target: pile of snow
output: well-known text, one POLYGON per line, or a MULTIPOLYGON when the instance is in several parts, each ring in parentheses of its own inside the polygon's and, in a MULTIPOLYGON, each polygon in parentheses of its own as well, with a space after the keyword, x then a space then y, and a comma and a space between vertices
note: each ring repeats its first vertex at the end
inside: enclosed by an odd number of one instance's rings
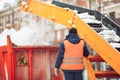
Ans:
POLYGON ((12 28, 10 29, 5 29, 0 35, 0 47, 2 45, 6 45, 7 43, 7 38, 6 40, 7 36, 7 35, 11 35, 16 32, 16 30, 12 28))
POLYGON ((91 15, 87 12, 78 14, 78 11, 76 10, 74 10, 75 14, 76 12, 80 18, 86 23, 94 23, 101 24, 101 21, 99 21, 94 17, 96 16, 91 15))
POLYGON ((12 42, 13 43, 17 45, 28 45, 37 46, 41 45, 39 46, 44 45, 53 45, 54 41, 55 37, 54 39, 55 35, 54 37, 54 32, 53 28, 49 25, 44 22, 46 21, 47 23, 47 20, 43 18, 41 18, 41 22, 38 22, 38 23, 33 19, 24 19, 21 24, 22 27, 21 28, 19 31, 17 31, 13 29, 5 29, 0 35, 0 46, 7 45, 7 35, 10 35, 12 42))
POLYGON ((99 33, 106 41, 111 42, 119 42, 120 41, 120 37, 118 36, 117 35, 115 31, 113 30, 103 30, 103 31, 99 33))
POLYGON ((120 48, 120 43, 112 43, 111 41, 110 45, 116 48, 120 48))
POLYGON ((99 33, 105 40, 109 42, 111 46, 115 47, 120 48, 120 44, 119 41, 120 43, 120 38, 116 33, 114 30, 104 30, 99 33))
POLYGON ((94 16, 90 15, 88 14, 90 13, 85 12, 87 13, 82 13, 77 15, 86 23, 94 23, 101 24, 101 21, 98 21, 94 16))

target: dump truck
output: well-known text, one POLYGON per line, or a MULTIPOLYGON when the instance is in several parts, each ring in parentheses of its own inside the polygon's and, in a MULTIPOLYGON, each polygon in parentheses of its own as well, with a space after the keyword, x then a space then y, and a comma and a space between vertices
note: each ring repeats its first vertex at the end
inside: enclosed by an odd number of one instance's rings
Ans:
MULTIPOLYGON (((71 5, 63 3, 57 1, 53 1, 52 4, 50 4, 34 0, 26 0, 21 2, 21 10, 28 12, 35 15, 45 17, 45 18, 57 23, 64 25, 68 28, 75 27, 78 31, 79 36, 83 38, 88 45, 95 51, 97 52, 97 55, 91 55, 87 58, 84 58, 85 66, 85 67, 87 71, 88 80, 96 80, 100 78, 120 78, 120 53, 117 49, 113 47, 98 34, 91 26, 93 26, 93 24, 88 24, 83 21, 73 10, 75 9, 78 10, 79 13, 87 12, 91 14, 91 15, 95 15, 96 19, 101 20, 102 24, 103 25, 104 25, 110 29, 113 29, 120 37, 120 27, 114 22, 102 14, 97 11, 94 11, 86 9, 71 5), (93 62, 105 62, 111 66, 113 70, 105 71, 96 71, 91 64, 93 62)), ((57 78, 54 74, 54 66, 55 60, 53 60, 53 58, 56 59, 56 58, 58 47, 28 47, 30 46, 24 47, 14 47, 8 35, 7 40, 7 45, 3 46, 0 47, 0 58, 1 58, 0 62, 0 66, 1 72, 0 71, 1 79, 2 80, 64 80, 64 78, 62 74, 62 72, 60 72, 60 74, 57 78), (42 58, 40 59, 34 54, 39 54, 40 56, 38 57, 42 58), (19 66, 23 66, 24 64, 24 68, 19 66), (34 57, 33 59, 33 56, 36 56, 36 58, 34 57), (41 56, 45 56, 43 57, 45 58, 40 57, 41 56), (42 62, 46 61, 45 62, 45 63, 42 62), (37 58, 38 60, 35 59, 37 58)))

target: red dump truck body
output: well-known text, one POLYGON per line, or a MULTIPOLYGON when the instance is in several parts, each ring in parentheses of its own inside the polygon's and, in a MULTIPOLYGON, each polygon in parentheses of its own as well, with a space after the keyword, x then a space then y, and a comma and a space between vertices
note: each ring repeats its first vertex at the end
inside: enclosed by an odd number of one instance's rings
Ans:
POLYGON ((54 71, 54 67, 56 59, 56 58, 58 51, 58 47, 46 46, 16 46, 14 47, 10 41, 9 36, 8 39, 8 45, 0 47, 0 80, 63 80, 62 72, 61 71, 58 77, 55 76, 54 71))

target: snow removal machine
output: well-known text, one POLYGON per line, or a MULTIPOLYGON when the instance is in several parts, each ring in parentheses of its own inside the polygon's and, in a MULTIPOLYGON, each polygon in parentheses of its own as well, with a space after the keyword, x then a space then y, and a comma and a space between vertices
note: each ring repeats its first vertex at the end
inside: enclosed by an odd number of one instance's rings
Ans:
MULTIPOLYGON (((89 59, 84 58, 86 73, 87 71, 87 80, 96 80, 104 78, 113 79, 120 79, 120 48, 118 47, 112 47, 109 42, 108 42, 98 33, 102 30, 103 30, 102 26, 104 26, 108 29, 110 30, 114 30, 119 37, 120 37, 120 26, 110 19, 97 11, 87 9, 71 5, 57 1, 52 1, 51 5, 47 3, 34 0, 22 0, 20 6, 22 11, 37 15, 37 16, 41 16, 54 22, 64 25, 68 28, 75 27, 78 31, 79 36, 82 37, 85 41, 96 53, 95 55, 91 54, 88 58, 89 59), (90 14, 90 15, 94 15, 97 20, 102 22, 100 24, 94 23, 85 23, 78 15, 74 10, 77 10, 79 14, 80 13, 84 13, 86 12, 90 14), (100 69, 96 69, 96 67, 99 62, 100 64, 104 65, 106 64, 109 65, 104 67, 111 67, 110 71, 106 69, 104 70, 100 69), (106 63, 104 64, 101 63, 106 63)), ((9 36, 7 36, 7 45, 3 46, 0 46, 0 80, 64 80, 63 74, 60 70, 60 72, 59 76, 55 76, 54 71, 54 67, 57 54, 58 50, 58 47, 44 46, 17 46, 13 45, 11 40, 9 36)))

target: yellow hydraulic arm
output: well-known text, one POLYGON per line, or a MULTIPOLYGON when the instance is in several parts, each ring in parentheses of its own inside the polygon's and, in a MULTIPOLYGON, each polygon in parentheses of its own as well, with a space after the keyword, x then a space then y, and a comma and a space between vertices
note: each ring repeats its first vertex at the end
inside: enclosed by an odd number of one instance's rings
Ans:
POLYGON ((72 10, 65 8, 61 8, 54 5, 41 2, 39 2, 35 0, 29 0, 25 3, 22 3, 21 8, 23 10, 27 12, 29 12, 37 15, 42 16, 48 19, 53 21, 64 25, 69 28, 74 27, 76 27, 78 31, 79 36, 84 38, 84 39, 90 47, 94 49, 108 64, 120 75, 120 55, 118 51, 111 46, 101 37, 91 28, 78 17, 77 14, 75 14, 72 10))

